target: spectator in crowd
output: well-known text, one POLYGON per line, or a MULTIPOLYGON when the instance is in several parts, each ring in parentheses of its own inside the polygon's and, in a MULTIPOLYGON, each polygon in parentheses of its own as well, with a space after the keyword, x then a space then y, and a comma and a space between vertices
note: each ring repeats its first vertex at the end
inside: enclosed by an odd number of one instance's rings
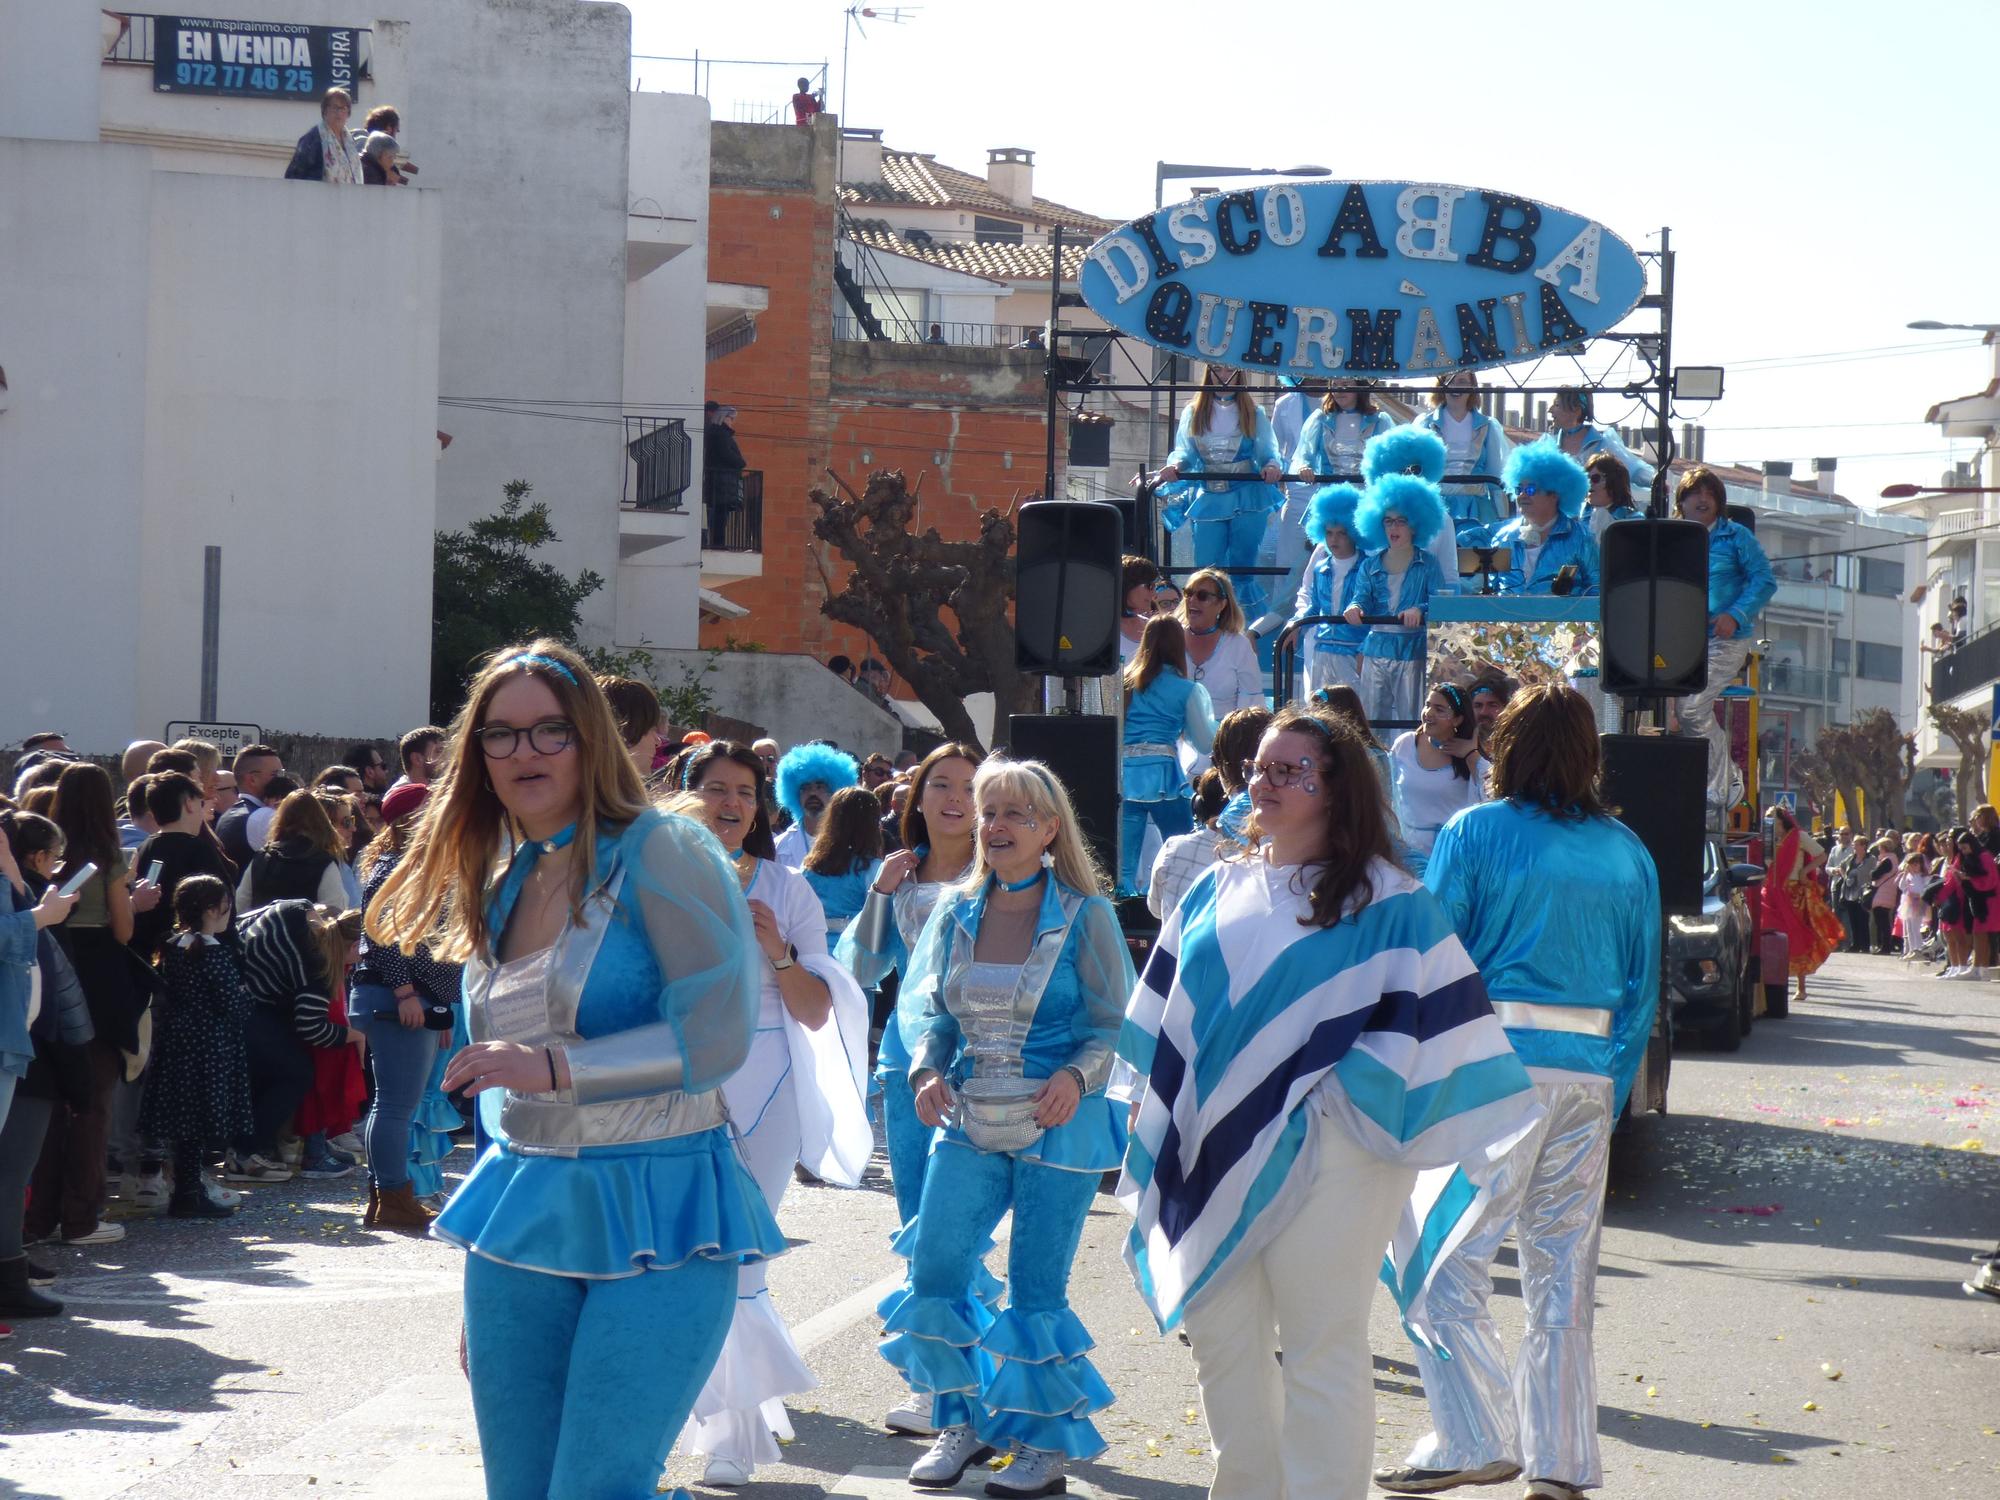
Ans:
POLYGON ((829 945, 834 944, 863 905, 882 858, 882 806, 870 788, 853 785, 834 794, 828 806, 819 831, 801 865, 801 872, 819 899, 824 912, 829 945))
POLYGON ((878 798, 885 806, 880 822, 883 856, 899 852, 904 848, 900 832, 902 819, 910 794, 910 779, 899 779, 888 785, 886 798, 878 798))
POLYGON ((400 148, 397 138, 400 131, 400 115, 393 106, 379 105, 369 111, 364 121, 365 135, 359 152, 363 185, 406 185, 409 179, 418 173, 417 167, 406 160, 399 160, 400 148))
POLYGON ((14 794, 17 800, 23 799, 30 793, 43 787, 52 791, 64 768, 73 762, 70 758, 51 754, 42 754, 27 765, 30 758, 25 756, 17 764, 14 794))
POLYGON ((1953 598, 1947 610, 1947 622, 1951 645, 1955 647, 1963 644, 1968 634, 1968 607, 1965 597, 1961 594, 1953 598))
POLYGON ((122 754, 119 777, 122 784, 128 784, 146 769, 151 755, 167 748, 164 742, 156 740, 137 740, 130 743, 122 754))
POLYGON ((379 793, 386 791, 390 783, 388 764, 378 745, 372 742, 356 742, 346 750, 342 763, 360 774, 363 792, 379 793))
POLYGON ((361 888, 357 865, 360 854, 369 838, 364 836, 358 796, 320 791, 314 793, 332 827, 341 850, 336 866, 345 890, 342 908, 359 908, 361 888))
POLYGON ((915 773, 923 758, 913 750, 906 748, 897 752, 893 759, 894 769, 899 776, 909 773, 915 773))
POLYGON ((661 741, 662 708, 656 691, 644 681, 622 676, 599 676, 599 681, 619 727, 621 738, 643 783, 653 774, 655 754, 661 741))
POLYGON ((278 1144, 279 1133, 298 1111, 315 1082, 310 1050, 366 1045, 362 1032, 331 1020, 333 998, 359 935, 359 913, 329 914, 318 911, 310 900, 279 900, 237 920, 235 931, 241 969, 255 1004, 244 1029, 252 1107, 252 1128, 234 1137, 223 1180, 254 1183, 289 1181, 294 1174, 284 1163, 278 1144))
POLYGON ((1479 679, 1470 690, 1476 733, 1482 755, 1491 760, 1491 737, 1493 729, 1515 690, 1513 683, 1506 678, 1488 678, 1479 679))
POLYGON ((398 751, 402 774, 393 785, 401 785, 407 782, 428 785, 433 779, 445 755, 446 731, 434 725, 425 725, 407 732, 398 742, 398 751))
POLYGON ((776 861, 788 869, 799 870, 819 833, 826 809, 835 793, 858 782, 858 768, 852 757, 824 743, 813 742, 793 748, 777 764, 777 799, 793 823, 776 841, 776 861))
POLYGON ((65 734, 59 731, 41 731, 27 736, 20 742, 23 755, 38 753, 63 756, 73 756, 75 752, 68 746, 65 734))
POLYGON ((358 795, 362 789, 362 781, 358 772, 348 765, 334 765, 323 769, 313 778, 309 789, 315 792, 328 792, 343 795, 358 795))
POLYGON ((879 706, 887 707, 892 687, 892 675, 884 662, 871 656, 864 659, 859 665, 856 685, 879 706))
POLYGON ((742 507, 742 473, 748 465, 732 426, 737 410, 710 400, 704 405, 704 499, 706 514, 706 546, 722 546, 730 517, 742 507))
POLYGON ((844 654, 837 654, 828 660, 827 666, 830 671, 844 682, 852 686, 857 678, 853 660, 844 654))
POLYGON ((362 181, 359 152, 347 129, 352 107, 352 96, 344 88, 334 87, 322 94, 319 122, 300 137, 284 174, 286 179, 312 181, 340 185, 359 185, 362 181))
POLYGON ((1215 821, 1228 798, 1219 769, 1213 766, 1199 776, 1191 798, 1194 829, 1164 839, 1152 870, 1146 898, 1149 911, 1161 921, 1171 914, 1194 881, 1226 852, 1243 847, 1217 826, 1215 821))
POLYGON ((945 345, 947 342, 940 323, 932 322, 929 326, 929 330, 924 342, 930 345, 945 345))
POLYGON ((189 738, 185 738, 175 742, 171 749, 194 758, 196 779, 202 785, 205 796, 212 796, 216 778, 221 769, 222 749, 212 742, 189 738))
POLYGON ((221 816, 239 803, 240 797, 233 770, 217 770, 215 787, 209 798, 209 811, 213 820, 219 820, 221 816))
MULTIPOLYGON (((376 1094, 362 1131, 369 1168, 369 1197, 363 1227, 420 1233, 427 1229, 435 1213, 419 1200, 411 1169, 412 1127, 441 1053, 450 1043, 454 1010, 460 999, 461 964, 437 962, 421 942, 407 952, 401 946, 364 935, 349 994, 350 1020, 370 1038, 376 1094)), ((371 902, 405 854, 430 789, 412 784, 395 790, 383 800, 387 827, 363 855, 364 905, 371 902)))
POLYGON ((1136 654, 1145 624, 1155 612, 1155 602, 1160 580, 1159 568, 1149 559, 1133 553, 1121 556, 1121 610, 1120 633, 1121 668, 1136 654))
POLYGON ((23 1208, 50 1114, 65 1097, 72 1107, 87 1108, 90 1102, 89 1071, 81 1056, 92 1035, 87 1005, 65 953, 50 930, 67 918, 77 898, 62 896, 50 880, 64 852, 61 831, 45 818, 18 812, 0 813, 0 1121, 0 1317, 31 1318, 61 1314, 62 1304, 37 1289, 53 1281, 53 1272, 26 1259, 23 1234, 23 1208), (39 1009, 31 1022, 28 1010, 39 992, 39 1009))
POLYGON ((263 792, 263 806, 252 811, 245 825, 246 841, 253 852, 263 847, 269 840, 270 829, 278 808, 287 797, 303 789, 302 782, 288 772, 281 772, 266 782, 263 792))
POLYGON ((790 826, 790 816, 777 803, 775 791, 777 767, 780 759, 780 748, 776 740, 766 737, 753 741, 752 750, 765 770, 763 794, 767 815, 775 832, 782 832, 790 826))
POLYGON ((158 882, 162 898, 151 912, 136 915, 133 948, 149 958, 167 937, 171 919, 173 894, 180 881, 193 873, 214 876, 233 890, 239 874, 206 830, 206 808, 197 782, 181 772, 163 772, 147 777, 146 804, 158 831, 139 847, 132 863, 143 872, 157 862, 163 869, 158 882))
POLYGON ((175 935, 164 947, 160 964, 166 999, 157 1021, 141 1122, 147 1134, 170 1142, 174 1186, 167 1208, 173 1218, 230 1218, 235 1209, 203 1180, 206 1156, 252 1128, 249 1074, 243 1034, 252 1006, 233 948, 221 940, 232 924, 229 887, 212 876, 194 875, 181 880, 174 893, 175 935))
POLYGON ((312 791, 302 789, 289 794, 275 811, 264 847, 254 854, 236 887, 237 910, 244 916, 277 900, 306 900, 339 912, 349 906, 339 867, 346 851, 322 804, 312 791))
POLYGON ((144 798, 151 777, 142 773, 129 781, 123 799, 124 815, 117 821, 121 847, 128 852, 136 848, 157 831, 157 825, 152 819, 144 798))
MULTIPOLYGON (((248 824, 251 813, 264 806, 262 796, 271 778, 283 772, 283 762, 278 750, 266 744, 258 743, 244 747, 235 757, 231 768, 237 790, 237 800, 228 813, 218 817, 216 835, 225 854, 239 867, 247 867, 254 851, 248 824)), ((160 770, 157 755, 148 765, 149 770, 160 770)))
POLYGON ((860 780, 863 787, 872 792, 877 791, 894 777, 894 770, 888 758, 879 752, 873 752, 861 763, 860 780))
POLYGON ((824 111, 823 98, 811 90, 810 81, 807 77, 799 77, 797 81, 797 90, 790 100, 797 126, 808 129, 816 116, 824 111))

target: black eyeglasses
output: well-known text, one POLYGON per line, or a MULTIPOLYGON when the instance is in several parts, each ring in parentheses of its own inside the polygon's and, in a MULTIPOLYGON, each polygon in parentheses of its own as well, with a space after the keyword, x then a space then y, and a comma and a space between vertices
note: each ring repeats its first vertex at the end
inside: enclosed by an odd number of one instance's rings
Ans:
POLYGON ((574 727, 568 720, 552 719, 538 722, 524 729, 498 724, 485 725, 476 734, 482 753, 489 759, 506 759, 515 755, 524 736, 535 753, 552 756, 569 748, 574 736, 574 727))
POLYGON ((1317 767, 1309 760, 1290 762, 1245 760, 1240 768, 1243 781, 1247 785, 1260 779, 1268 781, 1272 786, 1283 789, 1312 774, 1317 767))
POLYGON ((1217 602, 1221 600, 1223 596, 1219 593, 1203 589, 1190 591, 1183 596, 1188 600, 1200 603, 1217 602))

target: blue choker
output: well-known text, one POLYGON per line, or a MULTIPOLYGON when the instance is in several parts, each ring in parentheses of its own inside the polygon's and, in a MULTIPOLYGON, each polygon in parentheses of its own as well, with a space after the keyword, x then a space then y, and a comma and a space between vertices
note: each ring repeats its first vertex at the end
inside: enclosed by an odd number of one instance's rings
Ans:
POLYGON ((555 835, 545 840, 536 839, 527 841, 544 854, 551 854, 569 845, 575 838, 577 827, 575 823, 571 823, 555 835))
POLYGON ((995 880, 1002 890, 1011 893, 1017 893, 1027 890, 1043 878, 1045 871, 1038 869, 1029 877, 1017 883, 1009 882, 995 874, 995 880))
POLYGON ((1207 636, 1216 634, 1220 628, 1219 621, 1218 624, 1212 626, 1205 629, 1190 627, 1190 633, 1199 636, 1207 636))

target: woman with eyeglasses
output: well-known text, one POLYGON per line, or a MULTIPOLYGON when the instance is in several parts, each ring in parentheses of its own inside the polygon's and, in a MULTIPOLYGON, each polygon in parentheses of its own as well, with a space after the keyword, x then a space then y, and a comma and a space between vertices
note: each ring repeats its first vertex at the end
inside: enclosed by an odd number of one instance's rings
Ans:
MULTIPOLYGON (((866 1001, 854 979, 829 953, 825 911, 806 876, 778 861, 764 800, 763 761, 748 747, 732 741, 712 741, 686 762, 683 779, 703 820, 730 857, 752 913, 760 963, 759 1015, 749 1058, 721 1087, 740 1150, 774 1215, 797 1166, 838 1186, 859 1186, 874 1145, 865 1105, 868 1025, 866 1001)), ((779 1444, 793 1437, 782 1399, 816 1387, 768 1293, 762 1262, 742 1266, 729 1335, 714 1371, 698 1397, 688 1447, 707 1456, 704 1484, 732 1486, 750 1483, 756 1466, 780 1460, 779 1444)))
POLYGON ((1124 671, 1125 698, 1121 771, 1122 809, 1118 895, 1121 900, 1142 894, 1141 854, 1149 823, 1164 840, 1193 830, 1188 780, 1181 767, 1180 751, 1183 742, 1197 755, 1206 756, 1212 748, 1217 726, 1206 689, 1188 677, 1185 631, 1171 615, 1149 619, 1139 650, 1124 671))
POLYGON ((1549 412, 1551 435, 1563 452, 1581 466, 1599 454, 1608 454, 1627 470, 1631 490, 1650 490, 1656 472, 1655 467, 1630 452, 1614 430, 1597 424, 1593 419, 1591 393, 1579 386, 1559 389, 1552 400, 1549 412))
POLYGON ((1448 682, 1430 690, 1419 729, 1397 735, 1389 750, 1393 779, 1393 805, 1405 845, 1405 859, 1413 874, 1421 875, 1439 830, 1458 812, 1485 799, 1485 764, 1480 749, 1475 718, 1468 691, 1448 682))
POLYGON ((885 1305, 885 1357, 930 1404, 939 1437, 908 1475, 921 1488, 951 1488, 969 1467, 1011 1446, 1014 1461, 986 1484, 987 1495, 1018 1500, 1065 1492, 1065 1462, 1093 1458, 1106 1447, 1090 1417, 1115 1399, 1087 1356, 1093 1340, 1068 1303, 1069 1274, 1099 1178, 1122 1159, 1126 1109, 1106 1095, 1123 1008, 1134 981, 1128 951, 1064 786, 1041 762, 989 760, 974 777, 978 850, 969 878, 941 899, 918 943, 897 1002, 918 1117, 937 1132, 915 1227, 909 1287, 885 1305), (1007 1308, 995 1316, 967 1290, 984 1247, 1011 1208, 1007 1308))
POLYGON ((1146 623, 1156 612, 1155 596, 1161 582, 1157 564, 1141 556, 1126 554, 1121 557, 1121 594, 1120 647, 1121 666, 1129 661, 1136 652, 1146 623))
MULTIPOLYGON (((893 1009, 897 976, 904 976, 928 920, 946 890, 965 878, 973 865, 975 830, 973 781, 984 754, 977 746, 951 741, 934 748, 917 767, 899 826, 902 849, 882 862, 859 915, 842 936, 835 955, 870 991, 880 989, 890 1008, 883 1024, 873 1078, 880 1091, 884 1138, 901 1230, 895 1243, 900 1254, 908 1255, 928 1164, 932 1129, 918 1118, 909 1073, 911 1058, 893 1009)), ((927 1437, 936 1436, 931 1399, 913 1393, 886 1414, 883 1424, 892 1431, 927 1437)), ((982 1264, 990 1244, 980 1250, 970 1274, 969 1294, 988 1307, 998 1302, 1002 1285, 982 1264)))
MULTIPOLYGON (((1119 1199, 1135 1217, 1125 1256, 1163 1332, 1185 1325, 1218 1468, 1209 1494, 1219 1500, 1361 1500, 1375 1436, 1367 1315, 1385 1249, 1421 1169, 1484 1162, 1533 1118, 1533 1094, 1443 909, 1392 857, 1389 830, 1363 740, 1346 722, 1294 707, 1273 719, 1249 767, 1258 847, 1203 874, 1168 916, 1127 1011, 1118 1051, 1140 1080, 1119 1199)), ((1397 1282, 1411 1316, 1423 1315, 1422 1285, 1397 1282)))
POLYGON ((1153 481, 1169 499, 1161 518, 1169 533, 1193 522, 1196 566, 1227 569, 1251 618, 1262 616, 1266 595, 1256 576, 1245 571, 1255 566, 1270 514, 1281 505, 1279 452, 1271 421, 1245 387, 1241 370, 1210 364, 1200 389, 1181 414, 1172 453, 1153 481))
MULTIPOLYGON (((1189 576, 1177 616, 1186 634, 1186 649, 1191 678, 1203 685, 1218 719, 1242 707, 1263 705, 1266 701, 1264 678, 1258 662, 1256 644, 1246 632, 1246 617, 1227 572, 1206 567, 1189 576)), ((1207 764, 1205 758, 1188 767, 1192 775, 1207 764)))
POLYGON ((444 1084, 475 1095, 488 1145, 431 1230, 465 1250, 465 1351, 490 1500, 545 1500, 551 1493, 647 1495, 723 1344, 736 1303, 739 1266, 782 1252, 785 1238, 736 1151, 719 1088, 749 1056, 757 1026, 760 941, 730 859, 699 823, 651 809, 604 695, 584 662, 567 646, 544 639, 495 654, 475 676, 409 849, 369 903, 369 937, 464 964, 471 1044, 453 1056, 444 1084))
POLYGON ((1608 453, 1600 453, 1591 457, 1585 465, 1588 487, 1586 517, 1593 539, 1600 540, 1605 529, 1616 521, 1642 518, 1643 512, 1635 505, 1628 468, 1616 457, 1608 453))
POLYGON ((1429 398, 1430 408, 1415 418, 1411 425, 1437 435, 1446 448, 1444 495, 1458 536, 1471 544, 1483 530, 1504 520, 1508 512, 1501 479, 1512 445, 1500 423, 1476 408, 1481 383, 1472 371, 1458 371, 1440 377, 1429 398), (1489 476, 1484 482, 1454 483, 1453 478, 1478 474, 1489 476))
POLYGON ((1390 727, 1416 721, 1425 676, 1427 649, 1427 607, 1432 594, 1443 592, 1440 565, 1427 547, 1449 524, 1437 486, 1419 476, 1391 473, 1371 483, 1356 511, 1356 533, 1365 552, 1343 616, 1350 625, 1361 626, 1368 616, 1394 618, 1395 624, 1369 624, 1362 645, 1362 689, 1369 717, 1390 727))

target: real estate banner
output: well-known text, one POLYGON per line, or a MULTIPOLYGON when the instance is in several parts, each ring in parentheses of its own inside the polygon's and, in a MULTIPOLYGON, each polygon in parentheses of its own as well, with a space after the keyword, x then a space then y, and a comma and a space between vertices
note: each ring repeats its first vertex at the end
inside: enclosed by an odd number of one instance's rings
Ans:
POLYGON ((317 99, 330 87, 340 86, 352 93, 363 72, 360 56, 364 28, 313 26, 261 21, 221 20, 162 15, 154 18, 154 91, 292 100, 317 99))

